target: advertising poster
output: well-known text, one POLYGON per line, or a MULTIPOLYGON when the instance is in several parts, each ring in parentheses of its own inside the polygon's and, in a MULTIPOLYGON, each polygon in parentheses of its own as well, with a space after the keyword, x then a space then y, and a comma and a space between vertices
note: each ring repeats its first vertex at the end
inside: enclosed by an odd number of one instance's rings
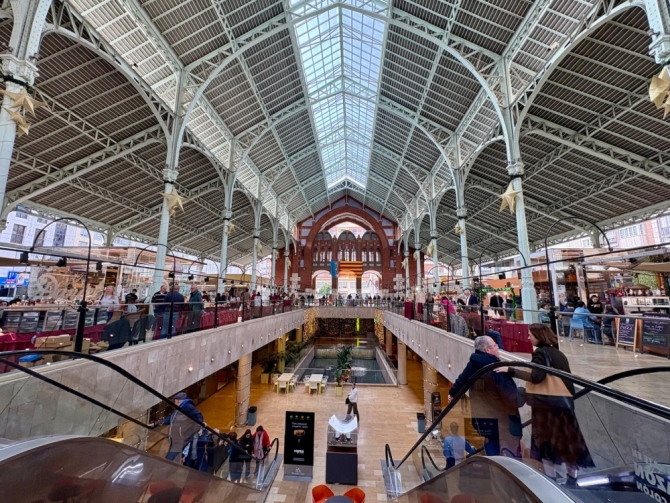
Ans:
POLYGON ((314 460, 315 412, 309 412, 287 411, 285 421, 284 456, 285 471, 284 480, 297 480, 311 479, 314 460))

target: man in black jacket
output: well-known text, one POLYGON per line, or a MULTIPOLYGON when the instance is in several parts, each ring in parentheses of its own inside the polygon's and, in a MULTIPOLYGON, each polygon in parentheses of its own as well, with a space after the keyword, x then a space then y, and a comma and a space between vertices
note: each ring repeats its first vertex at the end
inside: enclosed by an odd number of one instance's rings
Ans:
MULTIPOLYGON (((472 422, 475 431, 486 439, 484 447, 487 455, 501 455, 501 448, 507 448, 515 455, 519 444, 520 422, 517 403, 518 399, 518 392, 517 387, 513 379, 505 374, 493 372, 487 372, 480 376, 476 383, 470 383, 470 398, 472 422)), ((475 351, 471 356, 469 362, 449 391, 448 402, 453 399, 478 370, 490 364, 499 362, 498 346, 490 336, 480 336, 475 339, 475 351)))

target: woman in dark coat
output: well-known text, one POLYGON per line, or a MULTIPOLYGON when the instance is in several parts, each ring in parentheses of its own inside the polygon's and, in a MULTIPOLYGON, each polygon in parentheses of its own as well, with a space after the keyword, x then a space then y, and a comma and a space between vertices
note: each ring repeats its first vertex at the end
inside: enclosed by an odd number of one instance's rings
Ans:
MULTIPOLYGON (((529 394, 529 403, 532 407, 531 420, 531 457, 543 464, 545 475, 556 479, 556 467, 566 463, 568 481, 575 482, 578 468, 587 468, 595 466, 579 426, 574 410, 573 396, 575 392, 573 382, 563 381, 568 391, 572 396, 562 399, 544 401, 540 399, 535 399, 529 394)), ((532 356, 532 363, 553 368, 567 373, 571 373, 568 361, 564 354, 554 347, 557 342, 557 337, 549 328, 542 324, 530 324, 529 329, 529 341, 537 348, 532 356)), ((549 375, 544 371, 535 369, 530 372, 525 369, 504 367, 496 370, 506 372, 511 376, 540 385, 549 375)))
MULTIPOLYGON (((225 462, 229 455, 229 447, 222 439, 212 434, 206 448, 207 464, 207 469, 208 473, 215 474, 225 462)), ((219 433, 219 429, 214 429, 215 433, 219 433)))
POLYGON ((228 449, 229 465, 229 480, 232 482, 236 482, 240 480, 242 472, 242 466, 243 462, 240 457, 243 457, 243 451, 240 447, 238 442, 237 433, 232 432, 228 435, 229 445, 228 449))
POLYGON ((251 469, 251 463, 253 448, 253 439, 251 430, 247 429, 244 434, 239 440, 239 444, 242 448, 248 455, 241 455, 242 467, 243 475, 245 481, 250 477, 251 469))

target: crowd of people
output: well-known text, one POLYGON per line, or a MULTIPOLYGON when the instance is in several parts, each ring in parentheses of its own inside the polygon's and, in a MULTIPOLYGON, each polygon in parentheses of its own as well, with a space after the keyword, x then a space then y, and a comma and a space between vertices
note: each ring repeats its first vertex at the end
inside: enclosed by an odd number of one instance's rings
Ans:
POLYGON ((254 477, 258 477, 271 446, 269 434, 260 424, 253 433, 249 428, 239 437, 235 431, 224 435, 217 429, 212 429, 216 434, 212 434, 198 423, 206 424, 201 413, 190 398, 183 391, 174 396, 174 402, 180 408, 164 418, 151 424, 152 428, 165 425, 170 426, 168 433, 169 447, 165 458, 202 472, 220 475, 226 461, 229 461, 228 480, 235 482, 245 482, 251 479, 252 460, 254 462, 254 477))

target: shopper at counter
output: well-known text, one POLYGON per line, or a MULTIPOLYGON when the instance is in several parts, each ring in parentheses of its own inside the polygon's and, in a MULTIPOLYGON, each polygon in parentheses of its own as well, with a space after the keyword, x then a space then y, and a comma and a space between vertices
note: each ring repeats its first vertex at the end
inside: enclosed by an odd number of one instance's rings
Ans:
POLYGON ((179 285, 175 284, 173 291, 167 294, 165 298, 166 305, 163 315, 163 324, 161 330, 161 339, 166 337, 170 338, 175 335, 178 316, 180 311, 182 310, 185 302, 184 296, 179 292, 179 285), (170 304, 173 304, 173 313, 171 323, 169 318, 170 304), (168 336, 168 326, 172 327, 168 336))
MULTIPOLYGON (((587 307, 590 313, 595 314, 603 314, 604 311, 603 306, 599 299, 598 295, 592 295, 589 300, 587 307)), ((601 317, 597 316, 593 318, 593 324, 596 344, 602 344, 601 329, 602 321, 601 317)))

